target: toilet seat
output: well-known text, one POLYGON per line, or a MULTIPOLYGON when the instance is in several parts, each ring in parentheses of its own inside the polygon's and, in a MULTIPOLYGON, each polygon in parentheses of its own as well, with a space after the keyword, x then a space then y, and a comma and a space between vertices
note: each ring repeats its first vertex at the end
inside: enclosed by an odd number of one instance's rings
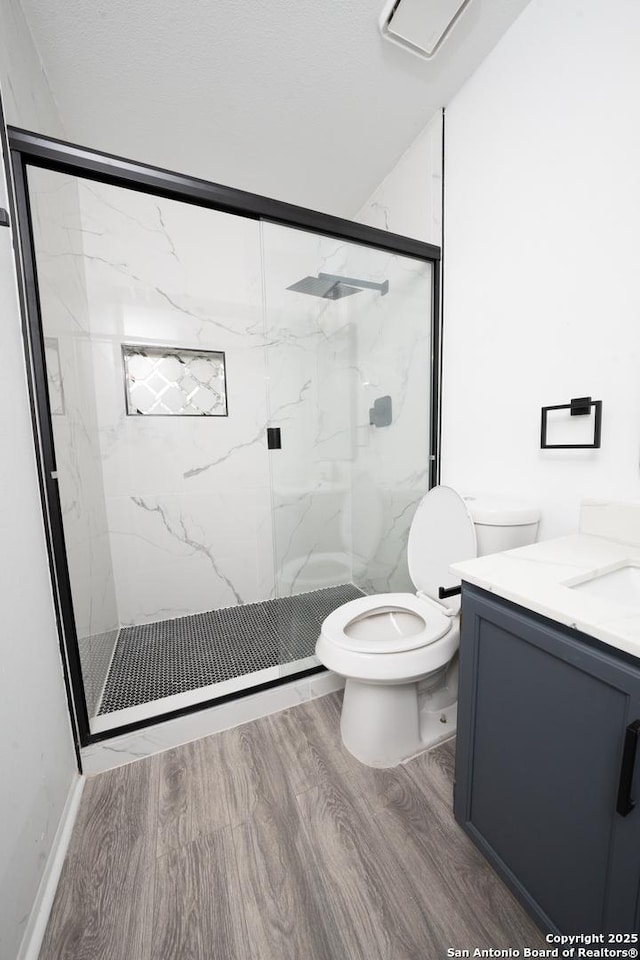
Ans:
POLYGON ((327 640, 344 650, 369 654, 396 654, 427 646, 443 637, 451 628, 451 616, 436 602, 408 593, 387 593, 363 597, 345 603, 326 618, 322 627, 322 632, 327 640), (383 629, 379 632, 371 629, 376 617, 384 617, 383 629), (363 633, 350 629, 360 622, 367 622, 367 630, 363 633))

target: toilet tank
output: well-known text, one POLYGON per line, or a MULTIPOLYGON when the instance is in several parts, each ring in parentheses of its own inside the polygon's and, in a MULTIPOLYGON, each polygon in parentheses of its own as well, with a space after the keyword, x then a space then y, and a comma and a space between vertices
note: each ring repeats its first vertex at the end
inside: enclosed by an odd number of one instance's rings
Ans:
POLYGON ((481 496, 465 496, 464 499, 468 506, 475 526, 479 556, 508 550, 533 543, 536 539, 540 515, 539 509, 527 503, 497 497, 481 496))

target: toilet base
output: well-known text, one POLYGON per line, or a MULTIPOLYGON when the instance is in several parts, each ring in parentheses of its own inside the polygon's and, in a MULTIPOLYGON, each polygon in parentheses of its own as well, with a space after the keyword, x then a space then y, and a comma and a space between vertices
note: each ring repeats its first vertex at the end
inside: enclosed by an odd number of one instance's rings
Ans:
POLYGON ((373 767, 392 767, 453 736, 456 729, 457 707, 457 691, 445 698, 448 702, 437 708, 433 697, 429 695, 421 701, 418 682, 402 684, 375 684, 346 678, 341 719, 341 733, 344 746, 360 762, 373 767))

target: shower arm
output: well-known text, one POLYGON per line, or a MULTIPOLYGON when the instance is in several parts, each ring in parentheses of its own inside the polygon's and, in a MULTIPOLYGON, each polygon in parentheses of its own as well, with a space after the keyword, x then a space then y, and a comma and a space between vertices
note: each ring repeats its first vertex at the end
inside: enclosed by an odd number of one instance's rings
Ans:
POLYGON ((379 291, 383 296, 387 294, 389 289, 389 281, 387 280, 381 283, 377 283, 343 276, 320 272, 318 278, 349 285, 355 287, 366 289, 371 289, 379 291))

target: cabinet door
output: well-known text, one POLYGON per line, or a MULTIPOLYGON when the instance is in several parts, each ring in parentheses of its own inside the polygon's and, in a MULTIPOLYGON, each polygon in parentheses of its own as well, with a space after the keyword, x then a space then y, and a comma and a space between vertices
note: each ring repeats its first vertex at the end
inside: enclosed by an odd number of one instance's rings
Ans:
POLYGON ((640 669, 581 639, 581 635, 475 589, 465 588, 463 601, 455 810, 457 819, 545 930, 564 932, 635 932, 640 868, 640 804, 625 817, 616 812, 626 729, 640 714, 640 669))

